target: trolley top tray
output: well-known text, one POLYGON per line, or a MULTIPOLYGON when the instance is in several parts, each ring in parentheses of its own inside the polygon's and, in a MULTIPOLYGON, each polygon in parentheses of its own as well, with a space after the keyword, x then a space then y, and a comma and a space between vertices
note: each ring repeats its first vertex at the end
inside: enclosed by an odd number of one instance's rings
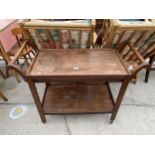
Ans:
POLYGON ((27 73, 27 76, 43 77, 44 76, 96 76, 128 76, 129 74, 119 57, 115 51, 111 49, 95 49, 91 50, 85 49, 57 49, 49 50, 45 49, 47 50, 41 50, 36 57, 33 62, 27 73))

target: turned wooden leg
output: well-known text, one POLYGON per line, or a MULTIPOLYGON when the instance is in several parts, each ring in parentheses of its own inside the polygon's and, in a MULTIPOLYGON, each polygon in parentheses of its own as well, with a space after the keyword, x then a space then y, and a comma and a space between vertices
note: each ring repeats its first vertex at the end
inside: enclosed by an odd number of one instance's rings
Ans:
POLYGON ((8 101, 8 99, 4 96, 2 92, 0 90, 0 96, 4 101, 8 101))
POLYGON ((40 117, 43 123, 47 122, 46 121, 45 115, 43 111, 43 110, 39 96, 37 89, 35 85, 34 81, 30 80, 28 80, 28 84, 29 86, 34 100, 38 111, 40 115, 40 117))
POLYGON ((129 83, 129 79, 125 79, 122 83, 118 96, 116 100, 116 103, 115 103, 113 111, 110 119, 110 123, 112 123, 115 119, 116 116, 121 103, 125 93, 128 85, 129 83))
POLYGON ((149 61, 150 67, 151 68, 146 69, 145 81, 147 84, 148 81, 151 69, 152 66, 154 61, 154 57, 151 57, 149 61))

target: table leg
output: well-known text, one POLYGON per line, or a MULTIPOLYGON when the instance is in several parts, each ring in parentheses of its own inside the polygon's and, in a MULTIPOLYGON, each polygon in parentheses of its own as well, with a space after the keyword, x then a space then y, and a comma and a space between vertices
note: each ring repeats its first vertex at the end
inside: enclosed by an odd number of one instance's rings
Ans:
POLYGON ((46 120, 43 110, 40 99, 36 86, 34 81, 30 80, 28 80, 28 84, 29 86, 33 97, 38 111, 40 115, 40 117, 43 123, 47 122, 46 121, 46 120))
POLYGON ((122 83, 121 87, 119 91, 118 97, 117 97, 115 105, 110 119, 110 123, 112 123, 114 120, 116 116, 121 103, 125 93, 130 80, 129 79, 125 79, 122 83))

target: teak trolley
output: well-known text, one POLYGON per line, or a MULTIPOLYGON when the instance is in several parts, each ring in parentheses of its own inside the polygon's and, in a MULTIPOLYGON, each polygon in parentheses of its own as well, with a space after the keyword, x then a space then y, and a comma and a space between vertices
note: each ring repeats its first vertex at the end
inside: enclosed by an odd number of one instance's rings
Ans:
POLYGON ((16 63, 18 57, 24 48, 24 44, 20 49, 14 59, 8 64, 8 69, 13 69, 17 71, 24 79, 28 84, 35 102, 37 108, 41 119, 45 124, 46 120, 45 115, 54 114, 60 114, 83 113, 111 113, 110 123, 111 121, 112 123, 115 118, 119 108, 128 85, 132 78, 134 78, 141 69, 149 67, 149 65, 145 63, 144 59, 137 52, 130 43, 125 43, 121 45, 115 50, 106 48, 102 49, 40 49, 34 59, 31 65, 27 71, 23 71, 23 69, 20 69, 16 63), (134 57, 136 58, 138 66, 131 73, 130 70, 126 64, 121 54, 121 51, 126 44, 130 47, 134 57), (110 82, 122 82, 122 84, 119 92, 116 101, 114 101, 109 85, 110 82), (35 83, 43 81, 46 85, 43 99, 41 102, 35 83))

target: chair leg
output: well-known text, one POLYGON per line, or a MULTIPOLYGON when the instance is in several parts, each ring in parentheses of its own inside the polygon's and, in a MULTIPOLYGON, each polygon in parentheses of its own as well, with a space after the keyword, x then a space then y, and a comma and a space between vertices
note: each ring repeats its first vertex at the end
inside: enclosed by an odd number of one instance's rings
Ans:
POLYGON ((0 69, 0 73, 2 76, 4 80, 6 77, 2 71, 0 69))
POLYGON ((149 61, 149 63, 151 66, 150 68, 146 69, 145 82, 148 83, 148 81, 150 73, 152 65, 154 61, 154 57, 151 57, 149 61))
MULTIPOLYGON (((19 77, 16 71, 14 70, 12 70, 12 73, 16 79, 18 83, 20 82, 19 77)), ((9 74, 9 71, 6 69, 5 70, 7 71, 5 71, 7 79, 10 75, 9 74)), ((5 68, 7 68, 6 66, 5 68)))
POLYGON ((0 96, 4 101, 8 101, 8 99, 4 96, 2 92, 0 90, 0 96))
POLYGON ((32 58, 29 52, 28 56, 31 62, 32 62, 32 58))
POLYGON ((19 66, 20 63, 18 59, 17 58, 17 63, 19 66))
POLYGON ((28 67, 29 67, 29 63, 27 58, 25 54, 24 56, 23 56, 25 60, 28 67))
POLYGON ((13 70, 14 77, 15 77, 18 83, 20 82, 18 74, 17 75, 16 71, 13 70))

